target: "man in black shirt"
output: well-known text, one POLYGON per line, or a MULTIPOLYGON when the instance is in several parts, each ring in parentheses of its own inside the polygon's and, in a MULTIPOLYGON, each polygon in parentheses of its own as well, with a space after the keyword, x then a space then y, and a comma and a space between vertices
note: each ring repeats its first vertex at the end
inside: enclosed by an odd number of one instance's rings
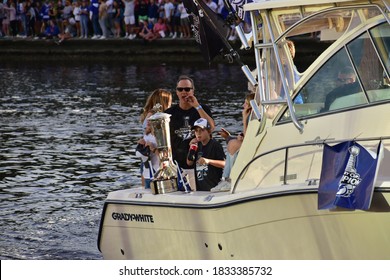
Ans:
POLYGON ((340 70, 339 74, 338 72, 337 85, 339 86, 327 94, 322 112, 329 111, 332 104, 336 99, 340 97, 345 96, 362 91, 362 90, 359 84, 356 80, 356 75, 352 67, 348 66, 347 66, 340 70))
POLYGON ((179 166, 183 169, 183 175, 187 174, 190 181, 191 188, 195 190, 195 177, 193 169, 187 165, 186 159, 189 148, 189 143, 194 136, 191 129, 192 125, 197 119, 202 118, 206 119, 209 123, 211 132, 214 130, 215 124, 210 110, 208 106, 203 104, 200 104, 194 94, 195 88, 193 80, 187 76, 180 76, 177 82, 176 89, 176 93, 180 102, 167 109, 165 113, 170 114, 170 132, 172 152, 173 160, 177 162, 179 166))

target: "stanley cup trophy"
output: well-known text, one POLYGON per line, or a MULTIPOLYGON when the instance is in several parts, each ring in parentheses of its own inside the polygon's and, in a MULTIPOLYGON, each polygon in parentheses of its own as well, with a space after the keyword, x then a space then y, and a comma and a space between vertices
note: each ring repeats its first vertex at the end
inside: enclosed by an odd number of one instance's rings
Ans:
POLYGON ((151 125, 153 133, 156 139, 157 144, 157 148, 159 156, 160 164, 159 170, 154 174, 154 177, 151 182, 151 188, 153 194, 161 194, 166 193, 173 192, 178 190, 177 181, 177 168, 172 159, 172 155, 170 137, 170 128, 169 130, 170 115, 162 112, 158 112, 147 119, 151 125))

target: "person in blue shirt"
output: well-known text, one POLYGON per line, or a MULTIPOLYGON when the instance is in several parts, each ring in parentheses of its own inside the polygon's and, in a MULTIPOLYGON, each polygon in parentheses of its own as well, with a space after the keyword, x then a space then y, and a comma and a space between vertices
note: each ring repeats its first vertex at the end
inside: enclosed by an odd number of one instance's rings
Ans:
MULTIPOLYGON (((293 60, 295 57, 295 46, 292 40, 287 40, 288 47, 290 51, 293 60)), ((298 71, 294 63, 293 68, 293 70, 294 82, 297 83, 301 76, 298 71)), ((297 104, 304 104, 302 96, 300 94, 294 99, 294 103, 297 104)))
POLYGON ((47 25, 43 33, 40 37, 44 37, 48 39, 50 39, 57 38, 60 33, 60 30, 55 20, 49 20, 47 25))
MULTIPOLYGON (((295 57, 295 46, 293 42, 294 41, 288 40, 286 42, 292 58, 293 60, 295 57)), ((297 83, 301 77, 295 65, 293 65, 293 73, 294 83, 297 83)), ((294 100, 294 104, 304 104, 302 96, 299 94, 294 100)), ((281 98, 285 98, 285 93, 283 87, 281 90, 280 96, 281 98)), ((285 71, 287 71, 287 67, 285 67, 285 71)))
POLYGON ((218 135, 222 136, 226 140, 227 144, 226 158, 222 176, 221 180, 215 187, 211 189, 211 192, 230 191, 231 187, 231 183, 230 174, 232 167, 237 157, 241 146, 243 142, 244 138, 250 119, 252 108, 250 102, 252 100, 256 97, 254 92, 249 92, 246 96, 243 106, 242 115, 243 131, 236 136, 231 136, 230 132, 222 128, 218 135))
POLYGON ((94 33, 94 36, 91 38, 94 39, 100 38, 100 37, 102 33, 99 22, 99 0, 91 0, 91 3, 89 8, 90 12, 90 18, 91 20, 94 33))
POLYGON ((50 14, 51 4, 47 0, 42 6, 39 12, 41 18, 43 22, 43 26, 42 27, 41 32, 46 28, 50 19, 50 14))

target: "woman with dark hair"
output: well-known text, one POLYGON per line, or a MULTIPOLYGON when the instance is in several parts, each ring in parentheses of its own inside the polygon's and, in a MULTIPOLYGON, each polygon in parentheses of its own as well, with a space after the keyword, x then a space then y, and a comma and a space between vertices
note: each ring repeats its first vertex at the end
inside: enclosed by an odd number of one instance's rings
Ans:
POLYGON ((161 111, 164 111, 170 107, 172 103, 172 94, 171 92, 164 89, 156 89, 149 95, 147 99, 144 107, 140 117, 141 122, 144 123, 147 118, 154 113, 155 113, 155 108, 156 104, 160 104, 161 106, 161 111))

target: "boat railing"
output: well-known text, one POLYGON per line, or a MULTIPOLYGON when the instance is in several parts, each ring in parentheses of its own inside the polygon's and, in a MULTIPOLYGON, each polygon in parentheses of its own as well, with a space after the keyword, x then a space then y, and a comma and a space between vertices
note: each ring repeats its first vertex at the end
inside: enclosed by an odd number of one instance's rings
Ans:
MULTIPOLYGON (((390 140, 390 134, 389 136, 375 137, 361 138, 345 139, 341 140, 327 139, 315 139, 312 141, 308 141, 304 143, 285 146, 262 153, 256 156, 247 163, 241 171, 234 184, 231 193, 235 193, 237 187, 241 180, 246 175, 244 175, 247 171, 256 161, 261 159, 266 156, 274 153, 279 152, 284 150, 283 171, 282 179, 283 185, 287 185, 289 160, 289 153, 291 149, 310 146, 322 146, 325 144, 336 144, 347 141, 363 142, 378 141, 378 142, 386 140, 390 140)), ((313 180, 317 181, 320 178, 314 178, 308 181, 309 186, 313 180)))

